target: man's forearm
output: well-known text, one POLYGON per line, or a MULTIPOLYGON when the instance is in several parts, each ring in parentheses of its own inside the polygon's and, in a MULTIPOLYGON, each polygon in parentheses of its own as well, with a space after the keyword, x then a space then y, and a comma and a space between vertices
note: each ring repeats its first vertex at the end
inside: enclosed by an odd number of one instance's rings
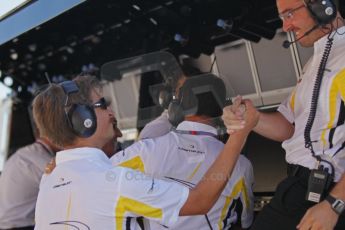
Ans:
MULTIPOLYGON (((339 214, 332 210, 332 205, 327 201, 325 200, 321 202, 308 209, 298 225, 297 229, 305 230, 314 229, 313 226, 318 228, 316 229, 333 229, 336 225, 339 218, 339 214)), ((332 190, 330 193, 333 197, 345 201, 345 178, 344 173, 340 180, 332 190)))
POLYGON ((268 113, 260 112, 260 116, 259 121, 255 128, 253 130, 257 133, 267 138, 277 141, 281 142, 286 140, 288 139, 293 135, 294 131, 294 126, 286 120, 286 119, 282 114, 278 112, 268 113))
POLYGON ((344 201, 345 201, 345 174, 344 172, 341 178, 337 184, 335 186, 330 193, 330 194, 336 198, 340 199, 344 201))

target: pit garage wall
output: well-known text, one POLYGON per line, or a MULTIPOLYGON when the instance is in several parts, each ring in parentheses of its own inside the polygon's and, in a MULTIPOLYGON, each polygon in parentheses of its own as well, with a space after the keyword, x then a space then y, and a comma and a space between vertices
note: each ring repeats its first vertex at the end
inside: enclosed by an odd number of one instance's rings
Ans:
POLYGON ((289 49, 282 48, 282 44, 284 40, 293 40, 293 35, 278 31, 275 37, 271 40, 261 39, 259 43, 255 43, 244 40, 240 40, 216 47, 214 55, 210 56, 201 56, 194 64, 204 71, 209 71, 215 57, 216 61, 211 71, 223 79, 227 88, 228 97, 234 97, 241 94, 244 98, 249 98, 253 100, 254 104, 259 107, 270 107, 278 104, 287 97, 296 84, 302 72, 302 67, 312 55, 313 48, 303 48, 297 44, 291 45, 289 49))
POLYGON ((11 126, 12 108, 13 102, 12 98, 8 97, 0 100, 0 172, 2 171, 5 161, 6 161, 9 149, 10 134, 11 126))

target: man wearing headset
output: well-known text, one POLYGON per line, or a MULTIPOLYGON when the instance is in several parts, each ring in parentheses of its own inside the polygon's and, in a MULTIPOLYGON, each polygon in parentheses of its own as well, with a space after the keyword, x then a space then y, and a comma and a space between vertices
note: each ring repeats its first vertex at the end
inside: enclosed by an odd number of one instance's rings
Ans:
POLYGON ((278 185, 275 195, 270 204, 265 207, 254 222, 252 229, 299 229, 303 230, 310 229, 345 229, 344 203, 345 199, 345 126, 344 122, 345 116, 345 34, 344 22, 331 0, 277 0, 277 5, 280 17, 283 21, 283 30, 295 33, 296 39, 293 43, 297 41, 303 46, 309 47, 314 45, 314 54, 305 67, 301 80, 288 98, 283 102, 275 113, 264 113, 247 106, 248 110, 244 113, 239 111, 240 97, 235 105, 224 108, 223 119, 230 134, 236 133, 246 123, 242 116, 253 112, 257 124, 253 130, 264 136, 277 141, 283 141, 283 146, 288 164, 288 177, 278 185))
POLYGON ((95 79, 89 76, 81 76, 73 81, 69 81, 59 84, 53 84, 35 98, 33 104, 34 118, 42 134, 56 145, 65 150, 56 153, 56 167, 52 173, 42 178, 36 208, 36 224, 35 229, 52 229, 71 226, 77 229, 138 229, 138 224, 133 217, 141 216, 168 226, 174 224, 179 216, 205 214, 217 200, 225 186, 237 160, 240 151, 249 132, 253 127, 252 118, 248 117, 247 127, 230 138, 217 158, 195 188, 189 189, 176 183, 152 178, 137 171, 121 167, 113 167, 109 159, 101 149, 114 135, 113 123, 115 118, 113 112, 108 106, 103 97, 101 84, 95 79))
MULTIPOLYGON (((61 149, 56 148, 46 137, 39 137, 39 130, 32 120, 32 125, 34 136, 37 137, 35 142, 19 149, 16 153, 12 155, 6 163, 0 178, 0 230, 27 230, 34 229, 35 220, 34 219, 35 207, 38 194, 40 181, 44 171, 51 170, 55 165, 55 153, 61 149)), ((117 126, 116 118, 114 120, 113 126, 114 130, 114 136, 102 149, 105 154, 110 158, 116 152, 120 150, 117 138, 122 137, 122 133, 117 126)), ((36 95, 48 86, 45 86, 34 94, 36 95)), ((32 116, 30 112, 30 118, 33 120, 32 116)))
MULTIPOLYGON (((171 102, 168 111, 170 122, 178 127, 173 130, 159 137, 141 140, 110 158, 113 164, 132 168, 156 177, 168 178, 188 187, 192 188, 200 181, 204 174, 214 161, 224 145, 217 137, 218 128, 222 125, 220 119, 226 96, 226 90, 222 79, 210 74, 206 74, 187 78, 184 83, 178 90, 179 94, 175 100, 171 102)), ((254 178, 252 166, 248 159, 242 155, 240 155, 230 179, 221 196, 211 210, 205 215, 182 217, 168 229, 198 229, 202 230, 217 229, 235 229, 236 223, 244 229, 249 228, 253 220, 254 195, 252 189, 254 178)), ((166 229, 166 227, 150 221, 150 228, 154 230, 166 229)))
POLYGON ((192 66, 186 64, 182 64, 181 67, 183 74, 176 80, 172 80, 165 83, 159 93, 158 98, 159 105, 164 109, 161 115, 145 125, 143 129, 141 130, 139 135, 139 139, 158 137, 163 135, 169 132, 173 127, 169 121, 168 114, 168 108, 169 104, 172 99, 174 91, 178 96, 178 90, 183 84, 185 80, 189 77, 201 74, 200 70, 192 66))

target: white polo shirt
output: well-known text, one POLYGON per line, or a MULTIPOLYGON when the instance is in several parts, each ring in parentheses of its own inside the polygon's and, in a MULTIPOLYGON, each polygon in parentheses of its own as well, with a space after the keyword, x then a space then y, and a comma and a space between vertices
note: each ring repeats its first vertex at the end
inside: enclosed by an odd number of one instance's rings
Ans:
MULTIPOLYGON (((133 168, 154 176, 161 177, 168 177, 183 184, 188 187, 194 187, 201 179, 223 148, 224 144, 213 136, 217 135, 216 129, 208 125, 195 122, 185 121, 178 125, 177 132, 172 131, 165 135, 157 138, 138 141, 124 150, 114 155, 111 159, 113 164, 133 168), (186 131, 196 131, 204 134, 202 135, 195 135, 178 133, 179 130, 186 131)), ((239 159, 234 169, 231 177, 221 196, 207 215, 213 229, 227 229, 240 218, 243 228, 247 228, 251 225, 253 218, 253 205, 254 201, 252 187, 254 180, 252 165, 244 156, 240 155, 239 159), (239 217, 235 210, 235 206, 243 205, 242 212, 239 217)), ((185 217, 180 217, 177 223, 171 226, 169 229, 190 229, 209 230, 210 228, 205 217, 202 215, 199 216, 185 217)), ((164 226, 154 223, 150 223, 151 229, 166 229, 164 226)))
POLYGON ((141 131, 139 136, 139 140, 140 139, 152 138, 162 136, 169 132, 172 128, 172 124, 169 122, 168 117, 168 111, 169 110, 165 109, 160 116, 156 118, 147 124, 145 126, 141 131))
POLYGON ((77 229, 93 229, 97 230, 114 229, 140 229, 134 217, 142 216, 165 225, 170 226, 176 222, 181 208, 187 199, 189 191, 188 189, 176 183, 153 179, 139 172, 127 168, 117 167, 113 167, 103 151, 95 148, 77 148, 59 152, 57 153, 56 162, 57 165, 52 174, 43 176, 40 186, 40 190, 36 207, 36 224, 35 229, 40 230, 55 230, 67 228, 71 226, 77 229))
MULTIPOLYGON (((338 28, 338 34, 334 34, 334 42, 326 67, 321 86, 315 119, 311 131, 311 140, 314 141, 313 146, 315 153, 324 159, 331 162, 335 168, 335 182, 339 180, 345 169, 345 105, 344 107, 345 96, 345 27, 338 28)), ((327 35, 314 43, 314 54, 305 67, 301 80, 292 93, 280 106, 278 111, 282 113, 288 121, 295 124, 295 132, 291 138, 283 142, 283 147, 286 151, 286 159, 288 163, 301 165, 308 168, 312 169, 316 168, 316 160, 313 158, 309 149, 305 148, 304 139, 304 131, 310 111, 312 94, 318 69, 327 40, 327 35)))

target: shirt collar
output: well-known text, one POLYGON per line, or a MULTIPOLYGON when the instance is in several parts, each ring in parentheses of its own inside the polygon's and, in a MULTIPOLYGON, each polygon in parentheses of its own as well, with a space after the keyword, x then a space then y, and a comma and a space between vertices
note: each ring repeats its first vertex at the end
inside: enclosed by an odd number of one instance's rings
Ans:
MULTIPOLYGON (((318 55, 322 55, 325 48, 325 46, 327 42, 328 38, 328 34, 327 34, 314 43, 314 54, 318 55)), ((332 31, 332 33, 330 37, 333 37, 334 40, 332 41, 337 42, 340 40, 344 40, 345 34, 345 26, 344 26, 337 28, 337 30, 336 31, 332 31)))
POLYGON ((55 153, 48 144, 46 144, 42 139, 38 139, 37 138, 36 143, 39 143, 47 152, 50 156, 54 157, 55 155, 55 153))
POLYGON ((97 148, 85 147, 81 147, 83 148, 77 148, 69 149, 57 152, 56 155, 56 165, 66 162, 74 160, 88 159, 95 160, 100 160, 110 164, 110 160, 109 159, 103 151, 97 148))
POLYGON ((188 121, 184 121, 178 125, 176 129, 178 130, 191 131, 200 131, 212 133, 212 134, 217 135, 217 130, 213 127, 209 125, 204 124, 197 122, 188 121))

